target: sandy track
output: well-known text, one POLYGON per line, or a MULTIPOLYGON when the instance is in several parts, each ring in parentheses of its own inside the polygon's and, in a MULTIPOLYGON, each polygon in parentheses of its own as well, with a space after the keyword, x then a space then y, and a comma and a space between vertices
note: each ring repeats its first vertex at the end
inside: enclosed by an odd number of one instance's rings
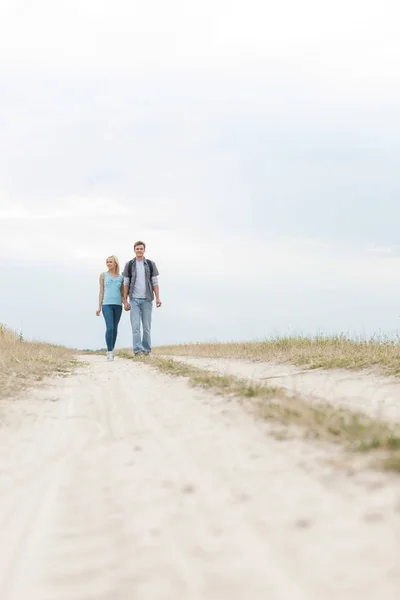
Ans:
POLYGON ((148 366, 121 359, 108 365, 103 358, 90 357, 87 368, 19 400, 0 403, 0 600, 248 600, 353 600, 398 599, 400 594, 400 487, 398 479, 380 474, 360 473, 352 477, 327 462, 338 451, 300 440, 278 441, 267 435, 267 424, 254 420, 235 403, 187 387, 186 383, 157 373, 148 366))
POLYGON ((167 357, 178 361, 222 374, 228 374, 251 381, 262 383, 283 388, 291 394, 300 394, 307 398, 321 401, 352 410, 363 412, 375 418, 379 418, 390 421, 400 421, 400 380, 396 377, 387 377, 365 372, 356 372, 343 369, 326 369, 309 370, 291 365, 220 358, 203 358, 176 356, 167 357))

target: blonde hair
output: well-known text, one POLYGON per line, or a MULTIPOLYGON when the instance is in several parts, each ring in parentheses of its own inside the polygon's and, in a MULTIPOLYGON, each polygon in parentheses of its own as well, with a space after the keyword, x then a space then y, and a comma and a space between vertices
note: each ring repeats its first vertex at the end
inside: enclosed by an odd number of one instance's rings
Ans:
POLYGON ((118 257, 114 255, 110 255, 106 260, 109 260, 107 259, 111 258, 115 261, 116 265, 116 272, 118 276, 120 273, 120 267, 118 257))

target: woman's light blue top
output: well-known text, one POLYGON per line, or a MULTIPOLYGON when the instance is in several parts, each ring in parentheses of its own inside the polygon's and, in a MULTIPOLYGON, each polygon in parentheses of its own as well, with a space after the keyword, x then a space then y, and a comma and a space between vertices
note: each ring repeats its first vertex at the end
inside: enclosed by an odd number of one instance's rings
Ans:
POLYGON ((123 279, 121 275, 118 275, 115 279, 110 276, 108 272, 104 272, 104 290, 103 305, 122 305, 121 290, 121 286, 123 279))

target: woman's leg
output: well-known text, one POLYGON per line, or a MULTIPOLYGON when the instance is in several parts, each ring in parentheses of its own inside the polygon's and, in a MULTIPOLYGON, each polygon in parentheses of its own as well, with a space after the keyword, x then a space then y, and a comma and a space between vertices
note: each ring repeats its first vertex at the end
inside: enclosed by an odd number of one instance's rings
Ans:
POLYGON ((113 305, 113 333, 114 331, 113 340, 113 345, 112 350, 114 349, 118 333, 118 328, 119 322, 121 318, 122 312, 122 306, 120 305, 113 305))
POLYGON ((107 351, 111 352, 113 348, 114 328, 114 323, 112 305, 102 305, 102 312, 105 320, 106 328, 106 332, 105 336, 107 348, 107 351))

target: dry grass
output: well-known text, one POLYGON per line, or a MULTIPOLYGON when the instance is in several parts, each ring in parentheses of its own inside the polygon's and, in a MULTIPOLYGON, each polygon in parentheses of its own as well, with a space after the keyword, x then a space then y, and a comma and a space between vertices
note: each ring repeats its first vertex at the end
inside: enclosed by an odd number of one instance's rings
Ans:
POLYGON ((352 339, 344 335, 336 336, 320 336, 310 337, 300 336, 271 338, 264 341, 241 343, 226 343, 190 344, 158 347, 154 349, 154 354, 163 355, 180 355, 197 357, 228 358, 244 359, 255 361, 266 361, 304 366, 311 369, 320 368, 330 369, 334 368, 357 369, 375 368, 385 374, 399 375, 400 371, 400 345, 399 340, 393 340, 376 336, 368 339, 352 339))
POLYGON ((305 437, 324 440, 342 444, 347 450, 374 453, 379 459, 379 464, 388 470, 400 471, 400 425, 396 424, 391 425, 368 417, 364 415, 326 405, 314 405, 299 396, 290 398, 282 388, 256 384, 228 375, 221 375, 169 359, 156 356, 142 358, 133 357, 131 353, 120 351, 120 356, 148 364, 169 375, 187 378, 191 385, 208 389, 223 395, 252 400, 251 404, 262 418, 280 423, 287 426, 296 425, 304 432, 305 437))
POLYGON ((72 350, 59 346, 42 343, 24 341, 21 337, 0 324, 0 397, 9 397, 20 391, 25 387, 41 380, 45 377, 54 373, 64 375, 71 371, 72 367, 77 363, 72 350))

